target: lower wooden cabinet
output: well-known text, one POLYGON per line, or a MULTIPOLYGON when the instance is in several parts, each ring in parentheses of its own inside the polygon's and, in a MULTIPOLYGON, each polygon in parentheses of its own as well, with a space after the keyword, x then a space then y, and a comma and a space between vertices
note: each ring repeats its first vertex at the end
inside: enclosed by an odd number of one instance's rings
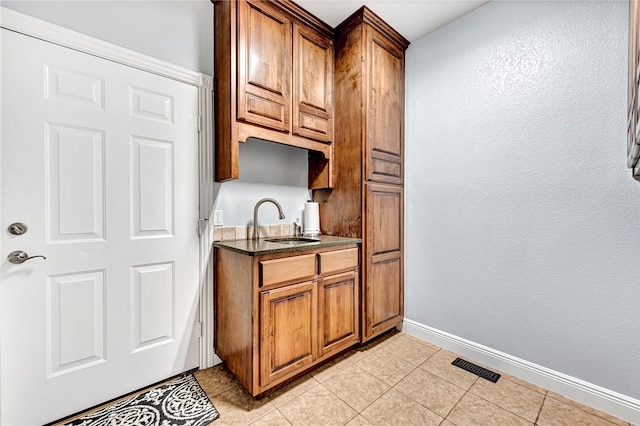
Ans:
POLYGON ((215 348, 217 354, 248 391, 255 396, 360 342, 359 303, 359 275, 358 271, 359 249, 357 245, 351 244, 346 246, 302 250, 291 253, 250 256, 231 250, 216 248, 215 323, 215 348))

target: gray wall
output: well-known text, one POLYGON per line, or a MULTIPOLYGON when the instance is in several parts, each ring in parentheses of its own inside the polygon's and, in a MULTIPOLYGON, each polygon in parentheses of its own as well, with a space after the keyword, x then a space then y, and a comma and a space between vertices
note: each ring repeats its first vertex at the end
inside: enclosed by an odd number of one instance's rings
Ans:
POLYGON ((626 147, 627 2, 491 2, 412 44, 407 52, 406 71, 406 318, 629 396, 640 399, 640 183, 633 181, 625 165, 626 147))
MULTIPOLYGON (((164 61, 198 72, 213 75, 213 6, 210 0, 142 1, 14 1, 2 0, 0 4, 5 7, 164 61)), ((307 189, 307 151, 260 141, 252 141, 241 145, 240 158, 240 180, 215 185, 215 209, 223 209, 225 227, 252 224, 253 205, 263 197, 272 197, 281 202, 286 218, 280 222, 275 208, 263 207, 260 212, 260 224, 292 223, 296 218, 301 218, 305 202, 310 195, 307 189)))
POLYGON ((280 203, 286 218, 279 221, 277 209, 272 205, 266 205, 260 208, 259 225, 290 224, 303 218, 304 204, 311 195, 308 189, 308 163, 306 150, 254 139, 240 144, 240 179, 216 185, 215 209, 223 210, 225 226, 244 226, 253 224, 253 210, 256 202, 265 197, 274 198, 280 203))

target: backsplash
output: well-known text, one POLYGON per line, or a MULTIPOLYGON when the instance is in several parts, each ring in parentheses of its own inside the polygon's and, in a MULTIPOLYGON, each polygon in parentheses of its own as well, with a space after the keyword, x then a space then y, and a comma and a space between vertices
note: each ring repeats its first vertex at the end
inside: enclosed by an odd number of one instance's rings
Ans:
MULTIPOLYGON (((213 227, 213 241, 226 241, 242 239, 249 239, 253 236, 254 228, 251 224, 251 226, 219 226, 213 227)), ((259 237, 265 237, 284 236, 293 235, 294 231, 293 224, 282 224, 280 225, 269 225, 259 226, 259 237)))

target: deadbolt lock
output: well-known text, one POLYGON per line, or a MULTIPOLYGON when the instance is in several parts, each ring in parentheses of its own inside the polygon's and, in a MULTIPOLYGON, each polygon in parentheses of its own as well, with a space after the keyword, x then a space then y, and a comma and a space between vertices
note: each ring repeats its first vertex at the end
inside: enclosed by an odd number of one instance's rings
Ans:
POLYGON ((17 222, 19 223, 14 223, 8 226, 8 232, 14 235, 21 235, 27 232, 27 227, 25 224, 21 223, 17 222))

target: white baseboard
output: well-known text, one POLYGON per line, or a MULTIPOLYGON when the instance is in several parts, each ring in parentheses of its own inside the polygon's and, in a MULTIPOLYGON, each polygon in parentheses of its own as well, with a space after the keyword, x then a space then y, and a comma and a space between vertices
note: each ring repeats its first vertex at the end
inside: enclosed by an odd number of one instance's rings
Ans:
POLYGON ((640 424, 640 400, 635 399, 544 367, 462 338, 407 319, 402 323, 402 331, 408 334, 451 351, 468 359, 522 379, 538 386, 597 409, 634 424, 640 424))

